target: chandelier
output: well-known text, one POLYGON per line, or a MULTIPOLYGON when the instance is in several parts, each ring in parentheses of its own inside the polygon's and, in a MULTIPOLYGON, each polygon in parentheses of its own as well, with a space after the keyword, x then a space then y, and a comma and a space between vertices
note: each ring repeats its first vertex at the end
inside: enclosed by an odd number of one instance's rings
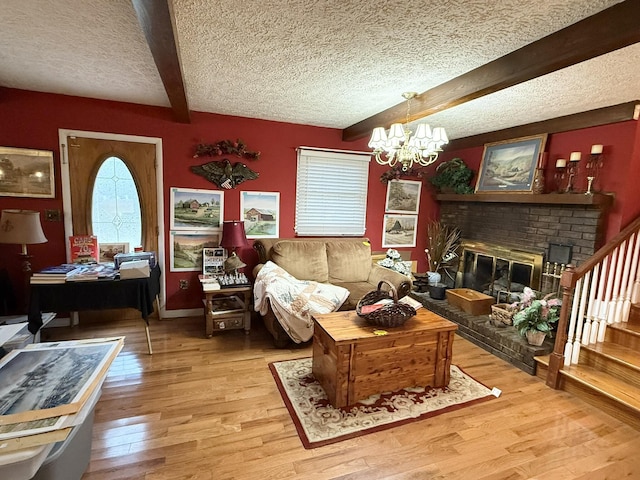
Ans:
POLYGON ((404 171, 408 171, 415 163, 422 166, 428 166, 436 161, 442 146, 448 143, 448 138, 443 127, 436 127, 432 130, 428 124, 421 123, 417 125, 416 133, 412 136, 412 132, 408 127, 410 115, 410 100, 417 96, 417 92, 407 92, 402 95, 407 101, 407 117, 405 126, 399 123, 392 123, 388 135, 383 127, 374 127, 368 146, 374 149, 373 153, 378 163, 392 167, 399 163, 404 171), (384 152, 386 158, 381 157, 384 152))

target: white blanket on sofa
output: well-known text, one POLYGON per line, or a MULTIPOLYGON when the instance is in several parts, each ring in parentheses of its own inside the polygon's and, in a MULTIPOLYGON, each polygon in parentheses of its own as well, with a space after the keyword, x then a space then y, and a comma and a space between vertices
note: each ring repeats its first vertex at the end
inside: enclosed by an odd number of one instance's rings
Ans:
POLYGON ((254 289, 254 309, 263 315, 267 313, 269 302, 277 319, 294 342, 299 343, 307 341, 313 336, 313 322, 312 315, 332 312, 339 309, 349 295, 349 291, 345 288, 329 284, 319 283, 314 281, 298 280, 273 262, 268 261, 260 270, 255 280, 254 289))

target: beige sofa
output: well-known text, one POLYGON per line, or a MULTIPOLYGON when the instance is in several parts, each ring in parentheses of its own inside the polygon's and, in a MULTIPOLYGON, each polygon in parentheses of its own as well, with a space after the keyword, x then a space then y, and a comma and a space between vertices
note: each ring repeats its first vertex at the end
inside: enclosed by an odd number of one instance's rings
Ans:
MULTIPOLYGON (((254 247, 259 256, 259 263, 253 271, 255 277, 264 263, 270 260, 298 279, 329 283, 346 288, 351 293, 340 310, 354 310, 360 298, 370 291, 376 290, 380 280, 386 280, 396 288, 399 298, 409 294, 412 284, 407 276, 372 263, 371 248, 367 238, 322 237, 324 238, 268 238, 255 240, 254 247)), ((274 344, 280 348, 286 346, 291 340, 280 324, 270 308, 263 318, 266 328, 274 338, 274 344)))

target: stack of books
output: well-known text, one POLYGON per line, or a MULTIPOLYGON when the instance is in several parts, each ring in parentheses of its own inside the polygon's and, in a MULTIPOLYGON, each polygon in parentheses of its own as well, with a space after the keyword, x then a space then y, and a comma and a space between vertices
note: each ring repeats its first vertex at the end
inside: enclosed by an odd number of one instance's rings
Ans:
POLYGON ((72 282, 79 281, 91 281, 103 279, 114 279, 116 275, 115 269, 112 265, 104 264, 84 264, 79 271, 67 277, 66 281, 72 282))
POLYGON ((36 284, 65 283, 67 279, 83 270, 83 266, 76 264, 62 264, 60 265, 47 267, 33 274, 29 283, 36 284))

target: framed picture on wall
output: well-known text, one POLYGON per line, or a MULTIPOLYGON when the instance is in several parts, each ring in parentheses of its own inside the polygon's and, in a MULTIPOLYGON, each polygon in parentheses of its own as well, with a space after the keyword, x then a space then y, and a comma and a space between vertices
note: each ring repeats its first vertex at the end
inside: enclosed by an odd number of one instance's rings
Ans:
POLYGON ((492 143, 485 144, 484 150, 476 187, 476 193, 489 192, 531 192, 535 173, 541 155, 544 151, 546 142, 547 134, 533 136, 492 143))
POLYGON ((279 214, 280 192, 275 192, 240 191, 240 214, 245 226, 245 230, 247 238, 277 238, 279 235, 279 214))
POLYGON ((422 182, 409 180, 390 180, 387 184, 387 194, 386 199, 385 212, 390 213, 418 214, 422 182))
POLYGON ((219 233, 195 231, 171 231, 170 252, 170 271, 178 272, 181 271, 202 271, 203 267, 203 249, 219 247, 220 236, 219 233))
POLYGON ((417 215, 407 215, 385 214, 384 216, 382 248, 411 247, 415 247, 416 243, 417 215))
POLYGON ((193 189, 173 187, 170 190, 171 196, 170 201, 171 205, 170 230, 218 230, 222 227, 224 212, 224 191, 193 189))
POLYGON ((47 198, 55 198, 55 193, 53 152, 48 150, 41 150, 7 147, 0 147, 0 196, 47 198))

